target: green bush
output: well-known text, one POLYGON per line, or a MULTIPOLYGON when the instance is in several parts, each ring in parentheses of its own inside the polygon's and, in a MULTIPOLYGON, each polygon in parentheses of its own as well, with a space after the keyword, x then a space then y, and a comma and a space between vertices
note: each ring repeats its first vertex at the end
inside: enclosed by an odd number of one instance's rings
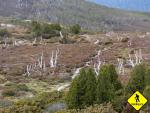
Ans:
MULTIPOLYGON (((150 100, 150 84, 148 87, 147 85, 143 92, 144 96, 149 100, 150 100)), ((150 101, 148 101, 147 105, 150 106, 150 101)))
POLYGON ((4 87, 11 89, 16 89, 18 91, 27 91, 25 92, 29 91, 29 88, 24 84, 18 84, 12 83, 8 83, 4 85, 6 86, 4 87))
POLYGON ((41 24, 36 21, 32 21, 31 26, 33 35, 36 36, 41 36, 42 34, 42 29, 41 24))
POLYGON ((76 108, 74 109, 84 108, 85 106, 89 106, 93 104, 94 103, 96 98, 95 99, 96 95, 95 91, 96 87, 96 81, 95 74, 92 69, 88 69, 88 71, 85 71, 85 69, 82 69, 80 72, 79 76, 74 79, 71 85, 71 87, 67 96, 67 104, 69 109, 73 109, 76 108))
POLYGON ((64 95, 62 94, 64 93, 58 92, 49 92, 51 93, 46 92, 48 93, 43 93, 38 95, 38 96, 32 98, 19 100, 20 101, 15 102, 13 106, 7 108, 1 109, 0 110, 1 113, 43 113, 44 109, 46 108, 48 104, 62 100, 64 95))
POLYGON ((15 96, 17 92, 16 93, 16 89, 12 89, 14 88, 10 89, 6 89, 2 91, 2 96, 7 97, 11 96, 15 96))
POLYGON ((143 92, 144 89, 146 84, 146 79, 145 79, 147 75, 146 68, 146 66, 144 65, 138 65, 136 66, 135 66, 131 73, 131 78, 126 88, 127 92, 129 93, 133 93, 138 90, 138 91, 143 92))
POLYGON ((59 31, 61 31, 61 26, 58 24, 46 24, 46 23, 42 25, 42 34, 44 38, 48 38, 56 36, 59 36, 59 31))
POLYGON ((17 89, 21 91, 27 91, 25 92, 29 91, 29 88, 24 84, 19 84, 18 86, 17 84, 17 89))
POLYGON ((0 101, 0 108, 3 107, 1 108, 12 106, 13 104, 13 102, 8 100, 2 99, 0 101))
POLYGON ((1 37, 8 36, 6 37, 10 36, 10 34, 7 29, 0 29, 0 37, 1 37))
POLYGON ((36 21, 33 21, 31 25, 32 28, 32 32, 34 36, 41 36, 42 35, 44 37, 51 37, 59 35, 59 30, 60 32, 62 28, 61 27, 59 24, 54 24, 40 23, 36 21))
POLYGON ((75 34, 79 34, 81 32, 81 28, 80 25, 77 24, 70 27, 70 29, 71 33, 75 34))

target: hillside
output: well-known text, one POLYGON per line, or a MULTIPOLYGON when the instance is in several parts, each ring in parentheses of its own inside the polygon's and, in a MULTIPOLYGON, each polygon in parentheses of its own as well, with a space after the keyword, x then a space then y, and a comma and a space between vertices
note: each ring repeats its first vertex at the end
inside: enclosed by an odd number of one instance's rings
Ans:
POLYGON ((131 12, 113 9, 102 6, 83 0, 12 0, 14 1, 6 0, 0 0, 0 16, 11 17, 25 19, 35 19, 47 21, 60 23, 68 25, 77 23, 81 25, 82 27, 87 29, 100 31, 121 30, 145 30, 143 31, 150 29, 150 19, 149 15, 143 13, 131 12))
POLYGON ((0 0, 0 113, 138 113, 150 113, 150 41, 150 13, 146 13, 132 12, 110 8, 95 4, 86 0, 0 0), (147 103, 143 103, 142 96, 134 91, 138 91, 148 100, 147 103), (139 111, 133 109, 132 105, 140 105, 141 109, 139 111), (129 105, 128 100, 133 94, 133 104, 129 105))

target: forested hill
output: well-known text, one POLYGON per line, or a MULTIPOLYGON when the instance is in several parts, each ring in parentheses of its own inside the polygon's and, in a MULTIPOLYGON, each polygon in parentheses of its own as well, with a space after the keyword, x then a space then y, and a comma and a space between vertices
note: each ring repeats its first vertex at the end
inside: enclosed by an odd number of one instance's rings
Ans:
POLYGON ((51 22, 55 22, 68 25, 73 24, 79 24, 83 27, 87 29, 98 30, 98 31, 105 30, 146 30, 150 29, 150 16, 147 14, 134 12, 130 12, 114 9, 109 8, 102 6, 89 2, 86 0, 0 0, 0 16, 12 17, 16 18, 27 19, 37 19, 51 22))

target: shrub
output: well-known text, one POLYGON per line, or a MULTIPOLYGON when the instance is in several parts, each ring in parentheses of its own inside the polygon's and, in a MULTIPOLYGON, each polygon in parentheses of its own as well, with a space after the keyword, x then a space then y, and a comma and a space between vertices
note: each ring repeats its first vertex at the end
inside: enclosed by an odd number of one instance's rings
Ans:
POLYGON ((33 98, 25 99, 20 100, 14 103, 15 104, 10 107, 2 109, 2 111, 0 111, 2 113, 43 113, 44 109, 46 108, 48 104, 59 101, 63 98, 63 93, 59 92, 52 92, 48 93, 49 92, 40 94, 37 96, 33 98))
POLYGON ((61 28, 60 24, 50 24, 50 25, 52 29, 57 31, 61 31, 62 28, 61 28))
POLYGON ((24 84, 19 84, 18 86, 17 84, 17 89, 21 91, 29 91, 29 88, 24 84))
POLYGON ((145 81, 146 79, 145 85, 150 85, 150 69, 148 68, 147 67, 146 74, 145 81))
POLYGON ((38 36, 42 35, 42 29, 41 24, 36 21, 32 21, 31 25, 33 34, 34 36, 38 36))
POLYGON ((2 96, 7 97, 11 96, 15 96, 16 94, 16 89, 15 89, 11 88, 13 89, 6 89, 2 91, 2 96))
MULTIPOLYGON (((149 100, 150 100, 150 85, 148 87, 147 85, 143 92, 144 96, 149 100)), ((150 101, 147 103, 147 106, 150 106, 150 101)))
POLYGON ((59 36, 59 31, 61 30, 61 26, 58 24, 46 24, 46 23, 42 25, 42 32, 43 38, 47 38, 46 39, 56 36, 59 36))
POLYGON ((85 85, 86 89, 85 90, 85 97, 84 102, 85 100, 85 105, 88 106, 93 105, 96 99, 96 91, 95 93, 96 85, 96 77, 94 76, 96 76, 92 69, 91 68, 87 70, 86 75, 87 76, 85 76, 87 80, 86 79, 85 85))
POLYGON ((11 89, 15 89, 17 91, 27 91, 25 92, 29 91, 29 88, 24 84, 18 84, 12 83, 8 83, 4 85, 6 86, 4 87, 11 89))
POLYGON ((108 102, 113 100, 115 96, 115 92, 121 89, 122 87, 121 83, 120 82, 119 80, 118 82, 118 77, 117 73, 115 69, 115 66, 111 65, 104 65, 103 68, 102 66, 98 77, 97 88, 97 103, 100 104, 104 102, 108 102))
POLYGON ((77 109, 80 108, 84 108, 85 106, 89 106, 93 104, 94 103, 96 98, 95 99, 96 95, 95 91, 96 87, 96 81, 95 74, 92 69, 88 69, 86 72, 85 69, 82 69, 80 72, 79 76, 73 80, 72 85, 71 83, 71 87, 67 96, 67 104, 69 109, 73 109, 73 108, 77 109))
POLYGON ((7 29, 0 29, 0 35, 1 37, 8 36, 6 37, 10 36, 10 34, 7 29))
POLYGON ((11 106, 12 104, 13 106, 13 102, 9 101, 10 100, 5 100, 1 99, 0 102, 0 109, 2 106, 2 108, 11 106))
POLYGON ((127 92, 132 93, 133 93, 138 90, 138 91, 143 92, 143 91, 145 87, 145 82, 146 82, 145 78, 147 75, 146 70, 146 66, 144 65, 139 65, 135 66, 131 74, 131 78, 126 88, 127 92))
POLYGON ((80 25, 77 24, 70 27, 70 29, 71 33, 78 34, 81 32, 81 28, 80 25))

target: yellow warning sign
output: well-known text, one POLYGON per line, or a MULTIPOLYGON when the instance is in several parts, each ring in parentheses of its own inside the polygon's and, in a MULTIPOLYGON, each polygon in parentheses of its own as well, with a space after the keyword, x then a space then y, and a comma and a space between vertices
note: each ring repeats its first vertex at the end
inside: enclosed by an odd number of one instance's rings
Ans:
POLYGON ((141 109, 147 102, 147 99, 138 91, 136 92, 128 99, 128 103, 134 107, 137 111, 141 109))

